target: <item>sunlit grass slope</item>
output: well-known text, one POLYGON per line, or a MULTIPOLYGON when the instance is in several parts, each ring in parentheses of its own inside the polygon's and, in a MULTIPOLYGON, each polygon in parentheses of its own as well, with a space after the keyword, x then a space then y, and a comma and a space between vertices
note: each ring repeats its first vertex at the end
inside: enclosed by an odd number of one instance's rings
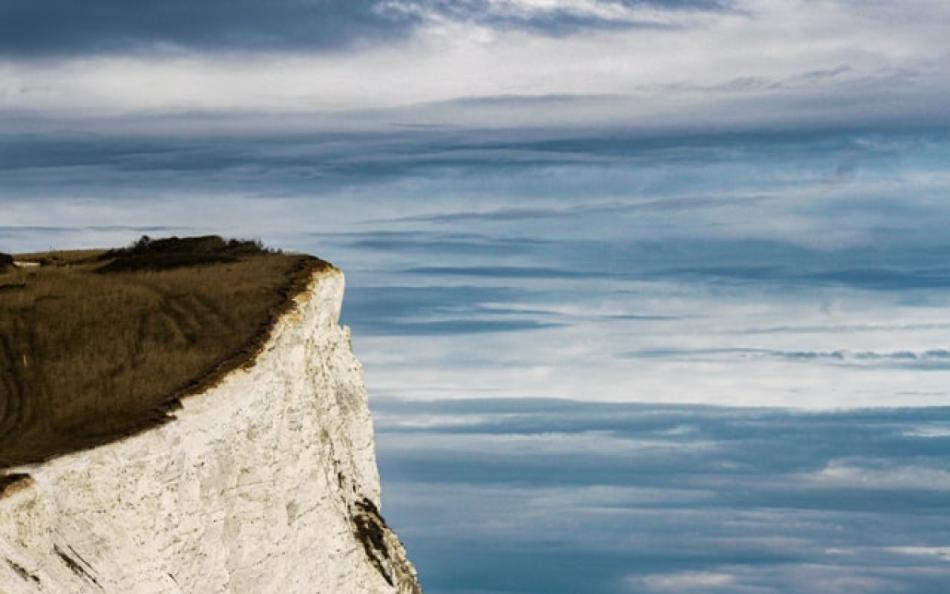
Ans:
POLYGON ((250 362, 266 339, 277 317, 290 305, 293 296, 303 289, 312 272, 330 265, 312 257, 268 252, 252 242, 225 241, 217 237, 153 240, 144 239, 128 249, 107 251, 63 252, 17 256, 17 260, 42 263, 41 267, 27 268, 0 265, 0 468, 44 459, 51 456, 96 445, 167 420, 179 398, 214 383, 227 372, 250 362))

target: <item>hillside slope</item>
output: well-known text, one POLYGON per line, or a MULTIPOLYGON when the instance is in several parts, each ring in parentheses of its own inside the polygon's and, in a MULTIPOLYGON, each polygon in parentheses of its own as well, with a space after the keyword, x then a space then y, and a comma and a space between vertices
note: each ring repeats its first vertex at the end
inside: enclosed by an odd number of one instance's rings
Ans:
POLYGON ((304 288, 311 272, 331 266, 313 257, 269 252, 253 242, 226 241, 216 236, 154 240, 144 238, 128 249, 37 254, 19 259, 44 266, 0 272, 0 469, 94 446, 166 421, 182 396, 197 392, 254 357, 292 296, 304 288))

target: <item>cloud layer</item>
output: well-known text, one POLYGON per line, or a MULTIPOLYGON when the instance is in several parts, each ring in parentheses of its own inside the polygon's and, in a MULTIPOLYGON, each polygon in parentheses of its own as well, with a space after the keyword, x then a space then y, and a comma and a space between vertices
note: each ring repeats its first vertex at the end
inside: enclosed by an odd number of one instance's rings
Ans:
POLYGON ((950 284, 946 160, 950 154, 946 132, 851 130, 647 135, 623 130, 605 137, 588 130, 487 131, 405 130, 398 132, 195 135, 35 134, 0 137, 3 221, 0 236, 3 251, 127 243, 148 228, 181 233, 213 232, 262 238, 272 244, 319 254, 347 269, 350 289, 344 314, 375 391, 406 398, 467 397, 475 373, 485 394, 554 396, 585 400, 622 400, 817 407, 897 406, 945 403, 947 396, 947 288, 950 284))
POLYGON ((381 469, 387 482, 386 509, 420 567, 428 592, 445 593, 617 593, 690 592, 737 594, 895 592, 938 594, 950 578, 946 557, 947 505, 950 482, 947 435, 933 430, 950 426, 948 409, 860 411, 845 413, 802 414, 776 410, 591 404, 546 400, 479 400, 415 403, 385 400, 376 402, 381 469))
POLYGON ((143 6, 109 0, 76 4, 50 1, 5 3, 0 20, 0 108, 25 129, 40 125, 92 129, 243 129, 378 130, 407 125, 493 128, 571 126, 623 126, 663 130, 845 125, 852 126, 947 125, 947 45, 942 24, 949 16, 944 2, 915 0, 896 10, 888 4, 786 0, 701 1, 513 0, 334 2, 283 0, 263 5, 251 2, 166 2, 143 6))

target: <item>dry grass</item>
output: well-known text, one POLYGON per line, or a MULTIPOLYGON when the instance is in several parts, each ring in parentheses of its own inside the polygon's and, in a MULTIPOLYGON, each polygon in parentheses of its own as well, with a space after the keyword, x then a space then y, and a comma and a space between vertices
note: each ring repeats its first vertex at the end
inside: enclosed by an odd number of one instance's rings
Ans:
MULTIPOLYGON (((115 252, 64 252, 17 256, 22 260, 44 261, 44 266, 32 269, 9 268, 0 274, 0 468, 35 461, 109 441, 168 420, 180 397, 207 387, 229 371, 251 361, 268 336, 276 318, 292 303, 291 297, 302 289, 313 271, 330 265, 309 256, 286 255, 244 249, 237 253, 219 253, 218 263, 204 263, 217 248, 193 250, 191 245, 177 255, 172 266, 153 267, 148 253, 135 264, 129 261, 143 255, 115 252), (103 274, 101 269, 120 270, 103 274)), ((158 259, 169 263, 166 253, 158 259)))

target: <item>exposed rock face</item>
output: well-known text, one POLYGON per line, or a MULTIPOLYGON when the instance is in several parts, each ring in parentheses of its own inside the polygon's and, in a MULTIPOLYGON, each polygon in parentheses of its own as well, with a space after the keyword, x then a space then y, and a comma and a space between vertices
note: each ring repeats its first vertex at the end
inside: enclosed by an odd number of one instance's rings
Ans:
POLYGON ((119 442, 58 458, 43 464, 15 469, 0 487, 0 594, 72 593, 161 594, 297 594, 413 594, 421 591, 402 545, 378 514, 380 493, 371 421, 360 365, 349 349, 349 330, 338 325, 344 285, 342 273, 331 271, 317 274, 308 290, 297 297, 298 307, 278 322, 266 347, 252 367, 232 373, 212 389, 187 399, 173 422, 119 442))

